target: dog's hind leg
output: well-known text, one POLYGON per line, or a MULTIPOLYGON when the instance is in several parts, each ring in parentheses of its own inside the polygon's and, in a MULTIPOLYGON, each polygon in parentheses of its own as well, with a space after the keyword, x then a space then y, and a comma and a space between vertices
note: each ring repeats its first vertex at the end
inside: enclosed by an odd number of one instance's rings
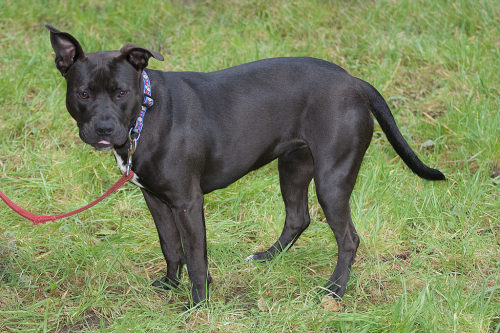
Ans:
POLYGON ((183 265, 186 263, 185 256, 182 247, 182 243, 170 207, 158 198, 146 190, 142 190, 146 202, 155 222, 159 237, 161 248, 167 264, 167 274, 162 278, 153 282, 152 286, 156 287, 160 287, 166 290, 177 287, 180 281, 181 273, 183 265))
POLYGON ((364 154, 369 143, 369 137, 352 135, 351 137, 343 136, 341 144, 334 145, 329 152, 323 147, 313 151, 313 156, 319 156, 315 158, 314 173, 314 178, 318 200, 322 208, 328 223, 336 238, 338 249, 338 257, 337 264, 333 273, 325 285, 326 293, 340 299, 344 295, 346 288, 351 266, 354 260, 359 243, 359 239, 352 221, 349 200, 354 187, 364 154))
POLYGON ((359 243, 359 238, 357 234, 351 218, 349 198, 355 182, 346 182, 338 173, 334 173, 327 182, 321 177, 315 177, 316 190, 319 202, 322 207, 328 223, 333 232, 337 242, 338 250, 338 259, 337 264, 333 273, 325 285, 326 290, 326 294, 330 294, 336 298, 341 298, 345 292, 350 272, 351 266, 354 260, 359 243))
POLYGON ((277 242, 264 252, 257 252, 248 257, 245 261, 260 260, 269 260, 288 247, 292 245, 309 225, 310 219, 308 208, 308 188, 313 176, 314 167, 312 157, 309 148, 305 147, 278 158, 278 165, 281 191, 286 210, 286 217, 284 227, 282 233, 277 242))

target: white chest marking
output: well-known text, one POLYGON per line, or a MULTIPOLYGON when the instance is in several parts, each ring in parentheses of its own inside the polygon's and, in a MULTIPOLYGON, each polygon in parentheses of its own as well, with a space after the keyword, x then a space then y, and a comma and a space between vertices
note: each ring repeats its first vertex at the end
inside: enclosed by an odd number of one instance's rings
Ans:
MULTIPOLYGON (((126 172, 126 165, 125 163, 118 153, 113 149, 113 152, 118 166, 121 172, 124 173, 126 172)), ((144 188, 139 182, 139 177, 134 172, 134 175, 130 182, 142 188, 144 188)))

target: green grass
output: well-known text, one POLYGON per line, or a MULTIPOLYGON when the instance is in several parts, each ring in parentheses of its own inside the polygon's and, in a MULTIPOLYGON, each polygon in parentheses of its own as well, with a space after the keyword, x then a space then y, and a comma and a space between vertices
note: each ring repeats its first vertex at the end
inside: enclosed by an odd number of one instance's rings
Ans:
POLYGON ((154 225, 139 190, 129 184, 101 204, 77 216, 35 227, 0 203, 0 331, 5 332, 369 332, 500 332, 500 220, 499 183, 500 155, 500 4, 497 0, 301 1, 128 1, 57 1, 1 0, 0 11, 0 189, 20 205, 38 214, 55 214, 72 210, 99 196, 121 176, 110 153, 94 151, 79 140, 75 124, 64 108, 65 83, 54 65, 46 23, 73 34, 87 51, 118 49, 130 41, 163 53, 166 62, 151 61, 152 69, 210 71, 258 59, 279 56, 311 56, 331 61, 378 87, 387 100, 403 134, 426 163, 445 172, 448 182, 432 183, 416 178, 395 154, 378 126, 364 161, 351 202, 353 216, 361 241, 341 312, 331 312, 327 304, 316 305, 313 295, 334 270, 337 247, 310 185, 311 225, 293 248, 270 263, 251 266, 244 262, 245 257, 272 244, 281 231, 284 215, 275 163, 252 173, 230 187, 206 196, 209 265, 213 278, 211 308, 190 314, 179 313, 190 292, 187 276, 180 291, 162 293, 150 289, 149 284, 166 272, 154 225))

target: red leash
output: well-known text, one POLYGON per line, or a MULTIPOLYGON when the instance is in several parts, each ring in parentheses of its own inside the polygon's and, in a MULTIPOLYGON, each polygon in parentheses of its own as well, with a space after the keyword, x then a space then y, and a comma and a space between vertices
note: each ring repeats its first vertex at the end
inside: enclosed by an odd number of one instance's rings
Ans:
POLYGON ((85 206, 76 210, 63 214, 46 216, 33 214, 21 208, 14 203, 9 199, 0 191, 0 198, 13 210, 18 214, 23 217, 31 221, 36 225, 40 223, 44 223, 48 221, 54 221, 66 217, 74 215, 94 206, 122 186, 126 182, 132 178, 134 174, 132 170, 129 170, 129 176, 125 172, 123 175, 114 185, 101 196, 99 198, 85 206))

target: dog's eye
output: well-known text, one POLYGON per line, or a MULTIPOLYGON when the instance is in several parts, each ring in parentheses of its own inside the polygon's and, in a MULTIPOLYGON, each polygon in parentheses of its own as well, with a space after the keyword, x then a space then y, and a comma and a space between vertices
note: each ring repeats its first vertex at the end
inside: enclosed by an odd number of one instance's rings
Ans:
POLYGON ((86 92, 80 92, 79 95, 80 98, 85 99, 87 99, 91 96, 86 92))
POLYGON ((119 91, 118 95, 117 96, 118 98, 122 98, 126 96, 127 94, 127 92, 125 91, 119 91))

